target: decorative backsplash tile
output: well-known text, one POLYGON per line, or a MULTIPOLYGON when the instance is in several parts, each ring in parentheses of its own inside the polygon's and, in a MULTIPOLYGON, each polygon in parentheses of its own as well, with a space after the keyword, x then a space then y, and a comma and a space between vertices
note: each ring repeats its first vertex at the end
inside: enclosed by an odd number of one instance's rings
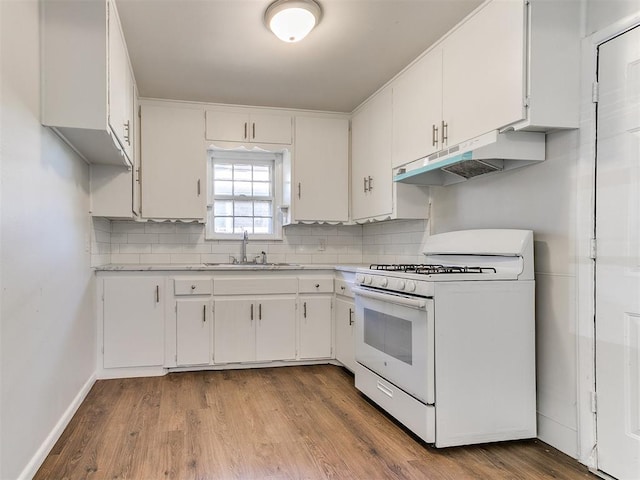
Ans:
MULTIPOLYGON (((265 250, 269 262, 329 264, 393 263, 413 263, 421 261, 427 222, 423 220, 395 221, 363 225, 292 225, 285 227, 282 241, 248 241, 247 255, 250 259, 265 250)), ((240 240, 204 240, 204 224, 165 223, 122 221, 113 221, 95 218, 92 245, 92 266, 108 264, 164 264, 225 263, 240 255, 240 240)))

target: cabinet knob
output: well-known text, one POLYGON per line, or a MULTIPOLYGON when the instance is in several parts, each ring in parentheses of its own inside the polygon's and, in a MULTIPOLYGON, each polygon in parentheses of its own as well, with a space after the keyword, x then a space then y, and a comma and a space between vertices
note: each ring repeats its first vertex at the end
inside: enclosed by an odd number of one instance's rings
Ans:
POLYGON ((191 290, 195 290, 196 289, 196 285, 191 285, 191 290))
POLYGON ((320 284, 315 284, 315 288, 319 288, 320 286, 320 284))

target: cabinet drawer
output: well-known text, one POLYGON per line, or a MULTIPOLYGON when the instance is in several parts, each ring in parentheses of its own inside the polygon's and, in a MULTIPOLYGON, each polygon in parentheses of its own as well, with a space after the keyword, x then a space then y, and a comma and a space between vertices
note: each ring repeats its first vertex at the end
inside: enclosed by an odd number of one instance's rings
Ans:
POLYGON ((299 278, 299 293, 333 293, 334 289, 334 281, 333 277, 314 277, 310 278, 299 278))
POLYGON ((431 405, 425 405, 395 386, 356 362, 355 387, 359 390, 426 442, 435 443, 435 407, 431 405))
POLYGON ((285 278, 259 277, 261 278, 252 277, 254 278, 222 278, 218 279, 214 278, 214 288, 217 295, 274 294, 296 293, 297 281, 297 277, 285 278))
POLYGON ((354 298, 354 294, 352 288, 353 284, 344 280, 336 279, 335 282, 335 293, 338 295, 354 298))
POLYGON ((176 296, 185 295, 208 295, 212 294, 212 283, 210 279, 196 278, 183 278, 179 279, 174 279, 174 293, 176 296))

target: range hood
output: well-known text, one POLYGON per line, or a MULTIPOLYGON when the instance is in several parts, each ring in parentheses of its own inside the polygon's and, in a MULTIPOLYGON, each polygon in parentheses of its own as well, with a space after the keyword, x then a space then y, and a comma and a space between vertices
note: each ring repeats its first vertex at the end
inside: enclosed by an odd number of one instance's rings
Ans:
POLYGON ((404 183, 423 185, 448 185, 464 181, 477 176, 489 173, 508 170, 545 160, 545 134, 536 132, 512 132, 500 133, 496 130, 394 169, 394 181, 404 183))

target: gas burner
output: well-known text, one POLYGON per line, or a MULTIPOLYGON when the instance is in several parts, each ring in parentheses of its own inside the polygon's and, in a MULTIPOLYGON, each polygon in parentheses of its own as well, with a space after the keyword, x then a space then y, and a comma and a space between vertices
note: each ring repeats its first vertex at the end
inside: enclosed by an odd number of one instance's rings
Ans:
POLYGON ((369 268, 373 270, 395 272, 413 273, 426 275, 441 274, 471 274, 496 273, 496 269, 492 267, 480 267, 454 266, 427 264, 372 264, 369 268))

